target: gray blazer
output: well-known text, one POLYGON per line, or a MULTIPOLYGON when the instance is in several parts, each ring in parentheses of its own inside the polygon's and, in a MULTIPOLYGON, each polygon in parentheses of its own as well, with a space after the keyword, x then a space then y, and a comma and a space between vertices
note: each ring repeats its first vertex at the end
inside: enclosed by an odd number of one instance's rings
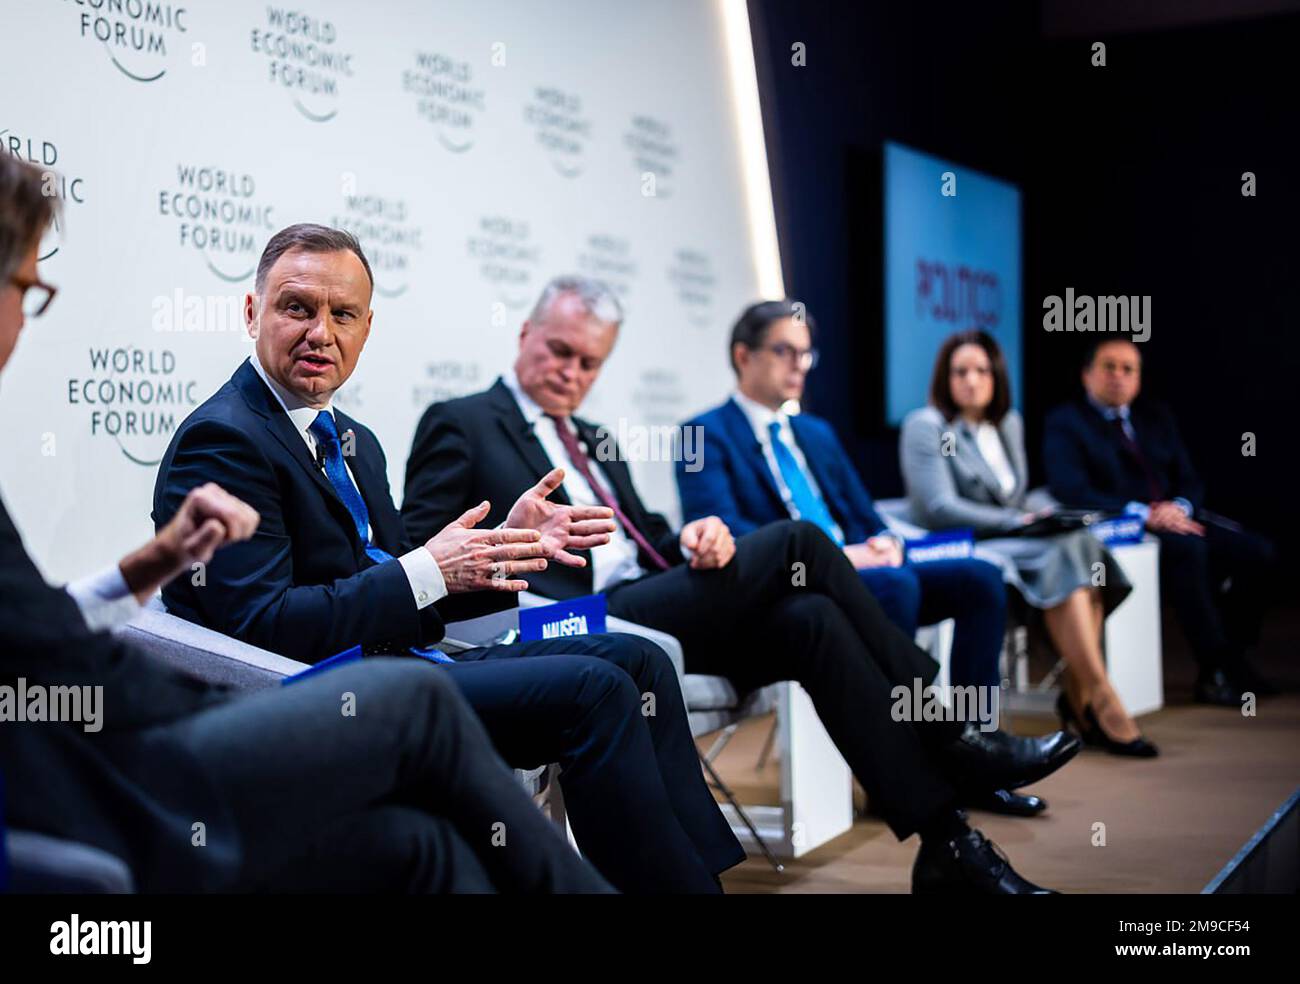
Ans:
POLYGON ((990 466, 979 451, 972 427, 961 418, 948 422, 936 408, 928 406, 911 412, 903 422, 900 443, 901 468, 914 521, 930 529, 971 527, 978 531, 1005 531, 1020 525, 1027 491, 1028 475, 1022 420, 1017 411, 1009 409, 998 428, 1004 448, 1017 480, 1010 494, 1004 494, 990 466))

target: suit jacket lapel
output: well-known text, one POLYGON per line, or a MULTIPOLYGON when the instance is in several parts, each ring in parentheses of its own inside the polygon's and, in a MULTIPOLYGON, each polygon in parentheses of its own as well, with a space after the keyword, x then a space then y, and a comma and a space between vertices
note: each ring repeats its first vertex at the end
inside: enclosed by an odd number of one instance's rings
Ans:
MULTIPOLYGON (((600 460, 597 456, 597 450, 605 433, 597 425, 584 419, 572 417, 580 439, 586 447, 589 461, 598 481, 604 481, 607 487, 613 494, 624 513, 631 514, 637 499, 631 480, 630 471, 625 462, 618 458, 607 461, 600 460)), ((633 522, 639 524, 639 517, 634 517, 633 522)))
POLYGON ((723 408, 723 420, 727 434, 755 475, 760 487, 765 488, 777 509, 783 514, 788 513, 788 508, 780 493, 761 444, 757 439, 746 415, 733 399, 729 399, 723 408))
POLYGON ((251 408, 265 418, 268 431, 282 444, 289 456, 303 468, 325 495, 346 512, 346 508, 321 469, 317 465, 300 433, 278 402, 247 359, 234 374, 233 381, 251 408))
POLYGON ((974 430, 964 418, 958 422, 957 426, 964 439, 958 442, 957 449, 958 455, 964 457, 968 466, 975 472, 977 477, 996 503, 1004 505, 1008 503, 1008 497, 1004 495, 1001 486, 988 463, 979 449, 974 430))
MULTIPOLYGON (((530 476, 529 485, 533 484, 554 467, 537 436, 525 418, 514 397, 502 380, 498 379, 489 391, 499 427, 527 466, 530 476)), ((565 504, 572 504, 562 485, 551 497, 555 501, 565 504)), ((550 426, 550 421, 539 422, 537 426, 550 426)))
POLYGON ((1009 438, 1005 425, 1006 419, 1004 417, 1004 425, 999 427, 999 435, 1017 481, 1010 494, 1003 497, 1003 504, 1008 505, 1021 502, 1028 489, 1029 475, 1023 433, 1023 423, 1021 427, 1021 433, 1013 440, 1009 438))

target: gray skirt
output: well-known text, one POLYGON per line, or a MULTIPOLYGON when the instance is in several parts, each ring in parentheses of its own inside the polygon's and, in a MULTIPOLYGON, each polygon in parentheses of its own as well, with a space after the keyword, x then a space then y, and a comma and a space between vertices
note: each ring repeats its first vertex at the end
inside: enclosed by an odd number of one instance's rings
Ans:
POLYGON ((978 541, 974 555, 1000 566, 1006 584, 1015 589, 1028 607, 1041 610, 1056 607, 1080 587, 1100 587, 1105 614, 1109 615, 1131 592, 1133 586, 1112 554, 1086 529, 1047 537, 1007 537, 978 541))

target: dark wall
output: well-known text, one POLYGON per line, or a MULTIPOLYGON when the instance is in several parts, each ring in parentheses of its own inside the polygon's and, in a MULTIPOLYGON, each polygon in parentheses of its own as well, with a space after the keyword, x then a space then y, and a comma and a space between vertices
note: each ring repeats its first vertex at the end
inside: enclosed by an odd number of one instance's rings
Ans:
POLYGON ((1300 372, 1300 342, 1289 288, 1300 259, 1295 226, 1300 214, 1300 115, 1289 70, 1300 36, 1300 17, 1284 16, 1142 33, 1045 38, 1037 6, 1020 2, 807 4, 784 0, 750 0, 787 286, 818 319, 823 360, 810 382, 808 408, 831 418, 878 497, 900 494, 895 432, 884 427, 879 372, 881 337, 879 154, 883 140, 896 140, 1017 182, 1024 189, 1025 407, 1035 477, 1043 413, 1053 404, 1078 392, 1079 337, 1042 331, 1042 297, 1072 288, 1083 294, 1151 294, 1154 330, 1145 347, 1146 389, 1174 405, 1196 464, 1210 486, 1210 505, 1266 530, 1296 550, 1290 515, 1293 465, 1285 400, 1300 372), (1258 197, 1241 196, 1241 174, 1248 169, 1258 176, 1258 197), (1090 65, 1093 40, 1107 43, 1107 67, 1090 65), (1243 458, 1241 434, 1256 434, 1258 456, 1243 458), (793 43, 805 43, 807 66, 791 65, 793 43))

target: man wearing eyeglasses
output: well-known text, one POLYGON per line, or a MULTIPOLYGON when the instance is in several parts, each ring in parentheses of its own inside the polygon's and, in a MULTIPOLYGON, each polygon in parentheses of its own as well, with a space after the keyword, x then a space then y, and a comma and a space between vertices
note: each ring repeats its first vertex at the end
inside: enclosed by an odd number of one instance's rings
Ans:
POLYGON ((610 614, 671 633, 683 643, 687 671, 727 677, 740 694, 782 680, 796 680, 807 690, 831 738, 899 840, 919 832, 922 843, 913 872, 913 890, 1024 894, 1044 891, 1016 874, 980 833, 968 827, 958 805, 970 797, 1027 784, 1056 770, 1077 751, 1077 740, 1059 733, 1029 740, 954 722, 900 722, 891 714, 893 688, 933 681, 938 666, 886 617, 836 544, 816 524, 785 519, 737 538, 718 515, 701 515, 676 532, 664 517, 646 507, 632 481, 626 458, 610 431, 576 415, 614 347, 624 316, 611 290, 590 278, 567 276, 550 281, 521 330, 514 367, 485 392, 430 406, 420 421, 407 465, 403 519, 413 537, 440 529, 471 502, 493 502, 488 525, 506 518, 502 507, 556 466, 566 474, 554 496, 562 503, 604 505, 614 511, 617 528, 606 544, 581 553, 590 563, 570 568, 550 567, 529 578, 531 590, 559 600, 603 591, 610 614))
MULTIPOLYGON (((677 482, 686 521, 708 514, 718 515, 735 534, 747 533, 781 519, 803 519, 816 525, 840 548, 891 620, 910 638, 920 626, 951 618, 955 623, 950 669, 952 685, 997 687, 1007 602, 1000 572, 994 565, 975 558, 938 559, 915 564, 905 560, 901 540, 890 532, 829 423, 796 408, 818 356, 812 345, 815 322, 798 301, 757 302, 746 309, 733 327, 729 353, 738 388, 728 401, 687 423, 703 432, 703 467, 693 469, 678 461, 677 482)), ((997 790, 970 799, 967 804, 1019 815, 1032 815, 1046 808, 1041 798, 997 790)))

